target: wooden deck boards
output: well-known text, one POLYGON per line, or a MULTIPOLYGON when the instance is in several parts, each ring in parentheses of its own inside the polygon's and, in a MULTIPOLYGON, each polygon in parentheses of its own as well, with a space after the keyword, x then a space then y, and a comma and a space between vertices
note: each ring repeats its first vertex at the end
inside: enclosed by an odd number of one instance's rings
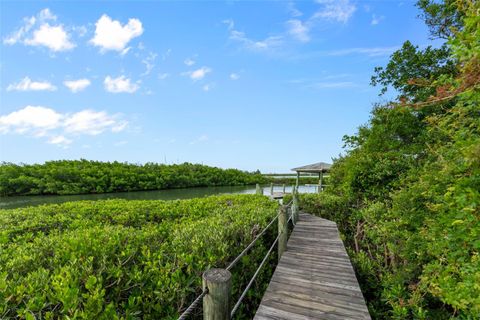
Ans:
POLYGON ((281 258, 254 318, 258 320, 288 320, 299 320, 322 319, 328 320, 351 319, 371 319, 354 272, 335 223, 309 214, 301 213, 299 221, 295 227, 288 242, 287 249, 281 258))
POLYGON ((283 197, 289 193, 277 192, 275 192, 269 196, 273 199, 280 199, 285 198, 283 197))

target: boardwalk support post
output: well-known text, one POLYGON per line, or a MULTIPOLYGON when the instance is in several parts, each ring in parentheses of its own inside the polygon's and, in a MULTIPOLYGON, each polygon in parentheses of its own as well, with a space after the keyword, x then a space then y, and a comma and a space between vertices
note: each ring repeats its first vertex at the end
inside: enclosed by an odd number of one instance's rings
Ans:
POLYGON ((256 183, 256 194, 259 195, 263 195, 263 190, 258 183, 257 185, 256 183))
POLYGON ((283 193, 284 195, 286 190, 286 186, 284 183, 283 185, 283 193))
POLYGON ((275 184, 271 183, 270 188, 270 193, 272 197, 273 195, 274 189, 274 185, 275 184))
POLYGON ((298 195, 298 191, 297 193, 295 189, 293 189, 292 194, 293 198, 292 207, 292 219, 294 224, 296 224, 298 222, 299 218, 299 212, 298 195))
POLYGON ((287 207, 285 206, 281 206, 280 209, 278 220, 278 232, 279 236, 278 245, 278 259, 279 261, 284 251, 286 250, 287 246, 287 241, 288 231, 287 226, 288 228, 287 211, 287 207))
POLYGON ((320 193, 323 189, 323 171, 319 173, 319 180, 318 193, 320 193))
POLYGON ((232 283, 231 280, 231 273, 227 270, 214 268, 203 273, 203 290, 208 290, 208 294, 205 295, 203 299, 203 320, 226 320, 230 319, 230 304, 232 283))

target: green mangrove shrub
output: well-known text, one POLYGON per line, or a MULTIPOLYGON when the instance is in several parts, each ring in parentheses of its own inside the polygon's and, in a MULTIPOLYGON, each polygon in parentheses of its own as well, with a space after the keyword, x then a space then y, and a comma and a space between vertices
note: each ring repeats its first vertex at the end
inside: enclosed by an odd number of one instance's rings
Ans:
POLYGON ((250 185, 257 183, 264 183, 268 180, 258 172, 246 172, 234 169, 223 169, 197 164, 186 163, 170 165, 151 163, 147 163, 143 165, 117 162, 105 162, 82 160, 61 160, 57 161, 49 161, 42 164, 22 164, 4 163, 0 164, 0 195, 6 196, 13 195, 72 194, 82 194, 133 191, 152 190, 176 188, 214 186, 250 185))
MULTIPOLYGON (((175 319, 193 300, 201 292, 201 274, 207 269, 213 267, 225 267, 256 235, 276 214, 278 205, 266 197, 251 195, 236 195, 172 201, 128 201, 124 200, 84 201, 0 211, 0 318, 49 319, 175 319)), ((273 228, 233 270, 234 297, 238 297, 271 244, 275 232, 273 228)), ((267 266, 250 292, 245 303, 239 311, 238 318, 250 317, 268 282, 272 268, 267 266)))

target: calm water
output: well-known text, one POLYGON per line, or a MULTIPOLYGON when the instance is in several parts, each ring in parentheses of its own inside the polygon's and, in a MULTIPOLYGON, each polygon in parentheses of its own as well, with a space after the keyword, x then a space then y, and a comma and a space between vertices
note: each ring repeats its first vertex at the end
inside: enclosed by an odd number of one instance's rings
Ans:
MULTIPOLYGON (((76 195, 30 196, 0 197, 0 209, 6 209, 54 203, 61 203, 70 201, 89 200, 117 199, 140 200, 164 200, 185 199, 209 196, 223 194, 251 194, 255 193, 255 186, 227 186, 223 187, 207 187, 195 188, 175 189, 152 191, 127 192, 119 193, 98 194, 76 195)), ((316 192, 316 187, 312 186, 299 186, 299 193, 311 193, 316 192)), ((264 194, 269 195, 271 187, 267 186, 264 189, 264 194)), ((284 189, 280 186, 276 186, 274 189, 275 192, 280 192, 284 189)), ((287 187, 285 192, 291 192, 291 187, 287 187)))

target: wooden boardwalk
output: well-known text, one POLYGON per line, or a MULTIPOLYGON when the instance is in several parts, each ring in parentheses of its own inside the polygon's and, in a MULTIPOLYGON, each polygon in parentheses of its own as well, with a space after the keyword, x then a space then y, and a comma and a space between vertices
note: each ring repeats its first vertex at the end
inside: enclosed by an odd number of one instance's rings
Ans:
POLYGON ((291 193, 275 192, 269 196, 271 197, 271 198, 276 200, 279 199, 283 199, 287 194, 291 194, 291 193))
POLYGON ((287 248, 281 258, 254 318, 258 320, 273 319, 277 320, 338 319, 371 319, 354 272, 335 223, 309 214, 300 213, 300 221, 296 225, 288 241, 287 248))

